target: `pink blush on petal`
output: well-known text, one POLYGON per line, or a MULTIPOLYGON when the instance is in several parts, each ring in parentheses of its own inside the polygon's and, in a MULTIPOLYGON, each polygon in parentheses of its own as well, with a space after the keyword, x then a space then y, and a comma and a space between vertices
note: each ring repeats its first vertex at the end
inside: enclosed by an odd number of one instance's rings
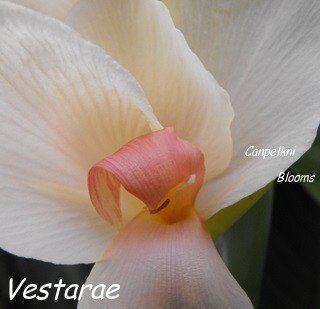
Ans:
POLYGON ((173 128, 169 127, 162 130, 141 136, 129 142, 112 155, 107 157, 93 166, 90 170, 88 176, 88 185, 91 201, 99 214, 113 225, 118 226, 122 224, 122 218, 120 200, 120 185, 143 202, 152 214, 162 212, 167 213, 167 217, 180 216, 183 209, 193 206, 196 196, 203 183, 205 171, 203 154, 193 145, 177 136, 173 128), (170 205, 171 211, 164 210, 170 205))

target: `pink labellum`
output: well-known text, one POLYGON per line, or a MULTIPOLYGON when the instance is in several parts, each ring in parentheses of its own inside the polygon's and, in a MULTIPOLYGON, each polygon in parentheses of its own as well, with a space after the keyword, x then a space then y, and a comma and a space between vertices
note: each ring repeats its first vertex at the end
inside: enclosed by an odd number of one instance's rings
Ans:
POLYGON ((179 219, 185 211, 193 205, 197 194, 203 182, 205 170, 204 165, 204 156, 195 146, 177 136, 173 128, 165 128, 165 129, 141 136, 129 142, 114 154, 105 158, 90 169, 88 177, 88 184, 91 200, 98 213, 112 224, 116 226, 121 225, 120 190, 120 184, 129 192, 144 202, 152 214, 162 212, 170 221, 179 219))
POLYGON ((211 238, 196 213, 192 211, 185 219, 172 224, 166 224, 155 216, 151 216, 146 212, 142 212, 133 219, 114 240, 111 245, 107 247, 103 260, 95 264, 86 282, 95 286, 99 284, 109 285, 116 283, 121 286, 119 298, 111 300, 106 298, 94 300, 89 292, 85 292, 83 297, 79 302, 79 308, 150 308, 154 309, 173 308, 212 308, 253 309, 252 305, 248 297, 227 269, 217 251, 211 238))

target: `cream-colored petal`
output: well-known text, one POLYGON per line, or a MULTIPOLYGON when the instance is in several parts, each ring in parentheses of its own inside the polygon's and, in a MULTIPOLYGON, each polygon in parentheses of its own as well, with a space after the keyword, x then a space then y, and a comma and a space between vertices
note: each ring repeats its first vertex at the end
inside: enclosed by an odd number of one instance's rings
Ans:
POLYGON ((235 114, 231 128, 234 147, 234 155, 228 170, 217 179, 208 184, 199 195, 198 206, 203 216, 207 218, 217 211, 256 191, 271 181, 300 157, 310 146, 315 136, 320 119, 320 2, 315 0, 266 1, 262 0, 222 1, 201 0, 197 1, 188 1, 169 0, 168 4, 177 26, 185 33, 187 41, 230 95, 235 114), (245 157, 245 150, 252 145, 258 148, 276 148, 283 146, 296 149, 294 157, 270 157, 263 159, 259 157, 245 157))
POLYGON ((211 74, 207 72, 195 54, 191 52, 182 34, 175 29, 170 16, 166 8, 160 1, 152 0, 119 1, 107 0, 80 0, 73 8, 65 21, 87 38, 100 45, 115 59, 132 73, 142 86, 156 115, 164 126, 174 126, 179 136, 198 146, 206 155, 207 179, 221 173, 228 165, 232 150, 231 139, 229 129, 233 114, 228 95, 218 84, 211 74))
POLYGON ((138 85, 130 75, 98 47, 87 42, 62 23, 16 5, 2 2, 0 6, 0 39, 2 46, 0 53, 0 150, 0 244, 2 248, 18 255, 59 263, 69 263, 92 262, 98 258, 106 244, 116 232, 105 222, 100 219, 90 202, 87 187, 87 173, 93 164, 115 151, 125 143, 137 136, 151 131, 149 124, 154 128, 161 128, 138 85))
POLYGON ((46 15, 54 17, 59 19, 63 19, 71 9, 73 6, 77 1, 78 0, 0 0, 0 2, 2 1, 6 1, 10 2, 15 3, 42 13, 46 15))
MULTIPOLYGON (((105 260, 96 264, 92 270, 85 284, 91 284, 96 287, 100 284, 104 284, 108 287, 113 284, 120 284, 120 290, 110 295, 115 297, 119 292, 119 297, 112 300, 106 298, 94 300, 88 288, 84 293, 82 298, 79 302, 79 308, 218 308, 238 309, 245 308, 253 308, 250 300, 232 276, 220 257, 209 234, 204 228, 197 215, 193 214, 183 221, 168 225, 159 220, 156 215, 150 215, 146 212, 139 215, 122 231, 107 250, 105 260)), ((102 290, 98 288, 93 294, 96 298, 102 290)))

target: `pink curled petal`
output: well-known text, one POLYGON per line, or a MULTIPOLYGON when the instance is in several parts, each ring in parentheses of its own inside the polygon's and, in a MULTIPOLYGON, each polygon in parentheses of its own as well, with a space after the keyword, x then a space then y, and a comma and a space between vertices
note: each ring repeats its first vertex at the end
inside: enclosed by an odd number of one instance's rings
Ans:
POLYGON ((188 201, 189 205, 193 205, 196 196, 203 182, 204 174, 204 158, 202 153, 198 149, 188 142, 178 138, 173 128, 165 128, 165 129, 142 136, 135 139, 128 143, 115 153, 109 156, 93 166, 89 172, 88 179, 88 184, 90 196, 93 204, 99 214, 113 225, 121 225, 120 195, 119 197, 120 184, 128 191, 144 202, 151 212, 155 212, 166 206, 169 202, 164 198, 173 190, 183 190, 184 186, 188 184, 188 201))
MULTIPOLYGON (((107 250, 105 260, 95 264, 86 282, 95 286, 99 284, 106 284, 106 289, 113 284, 120 284, 120 290, 110 296, 114 296, 119 293, 119 297, 112 300, 106 298, 94 300, 91 294, 87 289, 79 303, 79 308, 151 308, 155 309, 170 308, 224 308, 235 309, 253 308, 249 298, 229 272, 219 255, 210 236, 203 226, 199 218, 193 211, 187 219, 172 224, 168 224, 163 221, 159 220, 160 216, 151 216, 147 212, 143 212, 130 222, 116 238, 107 250)), ((95 297, 100 293, 95 293, 95 297)))

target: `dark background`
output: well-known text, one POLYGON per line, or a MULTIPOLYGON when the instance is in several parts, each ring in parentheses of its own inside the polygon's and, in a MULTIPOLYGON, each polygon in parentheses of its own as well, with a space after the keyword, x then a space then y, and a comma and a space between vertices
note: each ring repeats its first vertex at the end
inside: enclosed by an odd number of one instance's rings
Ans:
POLYGON ((292 309, 296 308, 307 309, 320 308, 320 206, 313 198, 312 199, 300 183, 277 183, 275 186, 275 194, 270 235, 262 284, 260 302, 260 308, 288 308, 292 309))

